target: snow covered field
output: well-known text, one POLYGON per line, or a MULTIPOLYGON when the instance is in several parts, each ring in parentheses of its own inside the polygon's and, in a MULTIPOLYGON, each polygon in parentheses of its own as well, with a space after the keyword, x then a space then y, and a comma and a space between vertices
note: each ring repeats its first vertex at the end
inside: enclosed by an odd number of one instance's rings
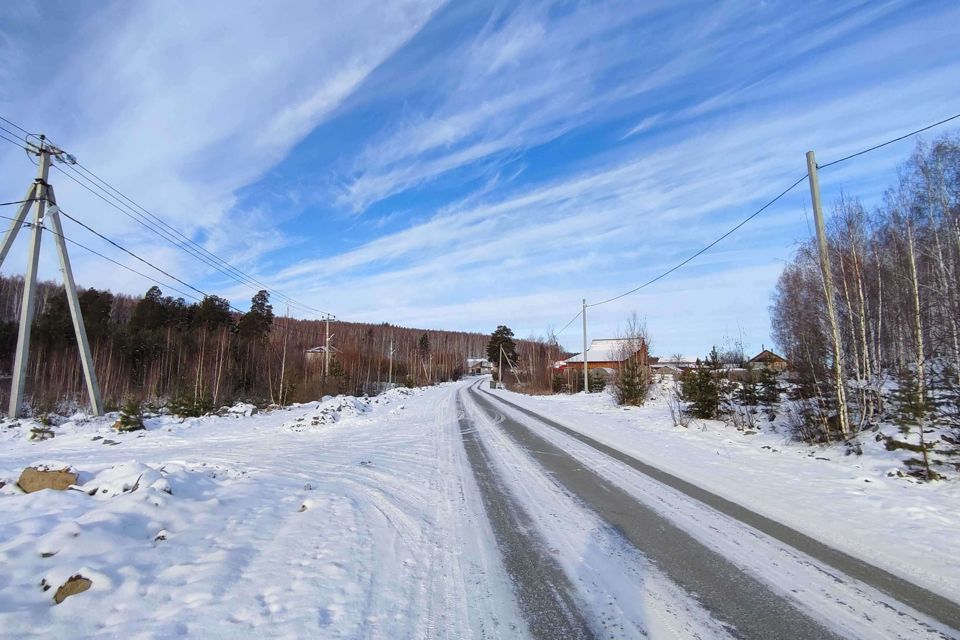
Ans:
POLYGON ((343 397, 244 418, 241 414, 185 420, 164 417, 147 420, 148 431, 117 435, 108 418, 60 425, 53 440, 29 442, 26 426, 0 428, 0 579, 0 634, 4 637, 275 637, 464 638, 481 630, 506 638, 522 626, 474 492, 463 488, 469 468, 463 464, 455 424, 454 396, 449 385, 421 391, 394 390, 369 402, 343 397), (22 468, 41 461, 79 469, 81 490, 22 492, 14 486, 22 468), (54 606, 51 595, 69 576, 79 573, 93 581, 91 589, 54 606))
POLYGON ((790 441, 786 433, 767 430, 748 435, 718 421, 694 421, 689 428, 675 427, 670 417, 666 395, 662 391, 643 407, 618 407, 609 393, 544 396, 533 397, 502 390, 492 392, 540 413, 641 460, 691 482, 951 599, 960 593, 960 556, 955 545, 960 525, 960 484, 956 479, 925 484, 895 475, 907 452, 889 452, 869 434, 862 435, 863 455, 847 455, 842 445, 812 447, 790 441))

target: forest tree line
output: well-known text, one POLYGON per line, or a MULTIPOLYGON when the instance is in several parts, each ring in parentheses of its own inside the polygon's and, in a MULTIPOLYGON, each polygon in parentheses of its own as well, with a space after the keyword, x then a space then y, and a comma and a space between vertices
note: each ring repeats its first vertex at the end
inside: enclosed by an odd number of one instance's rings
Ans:
MULTIPOLYGON (((108 409, 117 409, 127 398, 159 405, 170 402, 198 413, 240 400, 280 404, 313 400, 330 393, 373 394, 383 390, 389 382, 412 386, 456 379, 464 374, 466 358, 483 353, 490 336, 478 333, 410 329, 391 325, 330 321, 332 351, 327 371, 325 354, 308 351, 325 345, 326 328, 324 320, 303 320, 275 316, 267 291, 256 293, 247 312, 237 314, 224 299, 211 296, 196 304, 165 295, 158 287, 152 287, 142 298, 92 289, 81 290, 79 297, 102 394, 108 409)), ((28 368, 27 404, 35 414, 52 411, 64 413, 87 403, 76 343, 63 287, 49 282, 39 283, 28 368)), ((7 402, 17 336, 23 277, 0 277, 0 401, 7 402)))
POLYGON ((957 377, 960 372, 960 292, 956 289, 960 278, 960 138, 949 134, 928 144, 920 143, 900 171, 897 183, 887 190, 881 204, 869 212, 854 195, 845 194, 834 202, 827 231, 828 251, 836 292, 835 299, 845 380, 840 390, 850 418, 846 433, 840 432, 838 389, 833 379, 833 342, 815 240, 804 243, 780 276, 771 308, 773 334, 796 372, 798 420, 811 440, 843 438, 882 421, 892 421, 921 439, 916 451, 928 469, 934 444, 925 440, 933 426, 954 430, 954 436, 943 436, 953 446, 960 426, 960 396, 957 377))

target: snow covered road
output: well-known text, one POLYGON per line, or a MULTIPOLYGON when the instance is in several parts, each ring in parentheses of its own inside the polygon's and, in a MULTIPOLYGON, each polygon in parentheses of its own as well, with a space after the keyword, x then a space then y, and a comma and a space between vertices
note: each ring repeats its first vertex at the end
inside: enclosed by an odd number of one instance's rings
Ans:
POLYGON ((693 593, 716 616, 735 627, 738 637, 825 637, 829 632, 849 637, 956 637, 956 604, 820 543, 640 462, 503 398, 502 394, 470 389, 478 409, 493 418, 492 423, 557 481, 633 543, 637 552, 655 560, 656 566, 693 593), (851 569, 860 578, 913 602, 928 616, 867 584, 843 574, 843 569, 851 569), (831 631, 796 622, 799 610, 831 631), (790 614, 769 605, 779 599, 790 600, 790 614), (818 552, 815 559, 794 546, 818 552), (744 594, 744 579, 749 585, 756 593, 744 594), (711 549, 718 557, 703 557, 711 549))

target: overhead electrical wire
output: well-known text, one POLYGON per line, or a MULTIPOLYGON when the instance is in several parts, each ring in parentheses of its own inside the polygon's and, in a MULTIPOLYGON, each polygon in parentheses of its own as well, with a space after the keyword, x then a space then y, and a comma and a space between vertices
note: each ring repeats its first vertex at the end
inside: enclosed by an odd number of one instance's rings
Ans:
MULTIPOLYGON (((172 278, 195 292, 199 293, 201 297, 181 290, 169 284, 131 267, 63 234, 58 233, 52 229, 41 225, 42 229, 90 253, 143 278, 159 286, 177 293, 192 300, 199 302, 206 298, 216 297, 206 293, 170 274, 150 262, 102 235, 83 224, 58 207, 60 213, 71 220, 78 223, 113 245, 154 269, 172 278)), ((309 338, 316 337, 310 333, 301 331, 278 323, 278 327, 285 331, 290 331, 309 338)), ((235 313, 244 314, 243 310, 237 308, 227 302, 228 308, 235 313)), ((16 218, 0 215, 0 219, 16 221, 16 218)), ((33 227, 32 223, 24 222, 24 227, 33 227)), ((322 320, 311 320, 317 322, 322 320)))
MULTIPOLYGON (((144 226, 146 228, 169 240, 158 231, 116 204, 107 199, 104 195, 88 185, 74 177, 74 175, 63 170, 63 168, 56 165, 51 165, 65 176, 110 206, 116 209, 128 217, 144 226)), ((224 275, 228 275, 212 263, 204 260, 205 264, 219 271, 224 275)), ((174 246, 186 250, 185 248, 179 245, 174 242, 174 246)), ((192 256, 197 257, 195 254, 188 251, 192 256)), ((235 276, 230 278, 236 280, 235 276)), ((248 285, 248 283, 244 282, 243 284, 248 285)))
POLYGON ((911 132, 859 151, 825 164, 818 164, 818 169, 823 169, 846 161, 908 138, 956 119, 960 118, 960 113, 958 113, 934 123, 915 130, 911 132))
MULTIPOLYGON (((637 292, 649 286, 662 279, 686 265, 713 247, 752 220, 793 189, 808 176, 805 174, 761 208, 754 212, 722 235, 686 259, 655 277, 630 290, 599 302, 587 305, 587 307, 594 307, 609 303, 637 292)), ((824 169, 882 148, 960 118, 960 112, 912 131, 871 146, 824 164, 818 164, 818 169, 824 169)), ((556 334, 560 334, 576 320, 582 314, 581 310, 556 334)))
MULTIPOLYGON (((80 163, 76 163, 76 168, 71 164, 51 165, 73 181, 109 205, 140 224, 153 233, 230 279, 255 290, 266 290, 282 303, 321 315, 334 316, 330 312, 305 304, 281 291, 274 289, 239 269, 193 240, 154 214, 80 163)), ((1 115, 0 119, 23 132, 27 137, 36 135, 1 115)), ((0 125, 5 130, 16 138, 20 136, 0 125)), ((20 142, 6 141, 22 146, 20 142)))
MULTIPOLYGON (((772 205, 786 195, 808 176, 804 174, 782 192, 713 241, 686 259, 655 277, 630 290, 599 302, 587 305, 587 307, 594 307, 609 303, 637 292, 669 275, 692 261, 710 249, 755 218, 772 205)), ((824 169, 876 150, 931 129, 956 119, 960 118, 959 113, 907 133, 861 150, 825 164, 818 164, 818 169, 824 169)))
POLYGON ((634 293, 660 280, 684 266, 706 252, 758 216, 792 190, 808 177, 806 173, 795 181, 788 187, 771 200, 742 220, 736 225, 708 244, 687 258, 657 276, 630 290, 599 302, 587 305, 587 307, 594 307, 609 303, 634 293))
POLYGON ((559 335, 563 333, 572 323, 580 317, 582 313, 582 308, 579 312, 558 331, 553 335, 559 335))
MULTIPOLYGON (((46 231, 54 235, 62 238, 66 241, 80 248, 109 262, 144 278, 158 285, 192 299, 197 301, 201 300, 194 295, 186 293, 170 285, 132 268, 101 253, 77 241, 46 227, 41 227, 46 231)), ((0 218, 13 221, 17 220, 16 218, 0 215, 0 218)), ((24 226, 32 226, 32 223, 24 222, 24 226)))
POLYGON ((267 290, 282 302, 321 315, 334 315, 328 312, 305 304, 280 291, 273 289, 230 264, 133 201, 84 167, 82 170, 94 178, 89 177, 69 164, 59 167, 54 165, 61 173, 109 205, 155 234, 232 280, 256 290, 267 290))

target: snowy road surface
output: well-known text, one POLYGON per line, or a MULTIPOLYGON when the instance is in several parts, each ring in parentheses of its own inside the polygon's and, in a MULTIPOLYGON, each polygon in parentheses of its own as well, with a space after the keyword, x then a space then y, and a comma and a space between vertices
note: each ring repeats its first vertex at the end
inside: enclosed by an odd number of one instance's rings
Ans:
MULTIPOLYGON (((879 568, 830 547, 804 534, 652 466, 577 431, 501 397, 494 401, 513 409, 543 425, 549 426, 630 467, 768 535, 823 562, 834 569, 868 584, 954 628, 960 628, 960 605, 952 601, 879 568)), ((492 410, 497 410, 489 401, 495 397, 488 395, 487 399, 480 401, 492 410)), ((530 438, 522 426, 515 437, 530 438)), ((553 446, 546 443, 535 445, 540 448, 553 446)))
POLYGON ((55 439, 31 443, 27 424, 0 425, 0 637, 110 637, 463 638, 707 638, 754 637, 957 638, 960 634, 944 623, 784 542, 700 501, 545 421, 501 402, 467 381, 420 390, 395 390, 369 401, 341 397, 250 416, 239 413, 181 421, 167 416, 149 419, 146 433, 116 434, 107 419, 73 420, 55 428, 55 439), (14 484, 24 466, 45 462, 80 470, 79 490, 23 494, 14 484), (40 582, 56 586, 78 573, 92 580, 92 588, 55 606, 40 582))

